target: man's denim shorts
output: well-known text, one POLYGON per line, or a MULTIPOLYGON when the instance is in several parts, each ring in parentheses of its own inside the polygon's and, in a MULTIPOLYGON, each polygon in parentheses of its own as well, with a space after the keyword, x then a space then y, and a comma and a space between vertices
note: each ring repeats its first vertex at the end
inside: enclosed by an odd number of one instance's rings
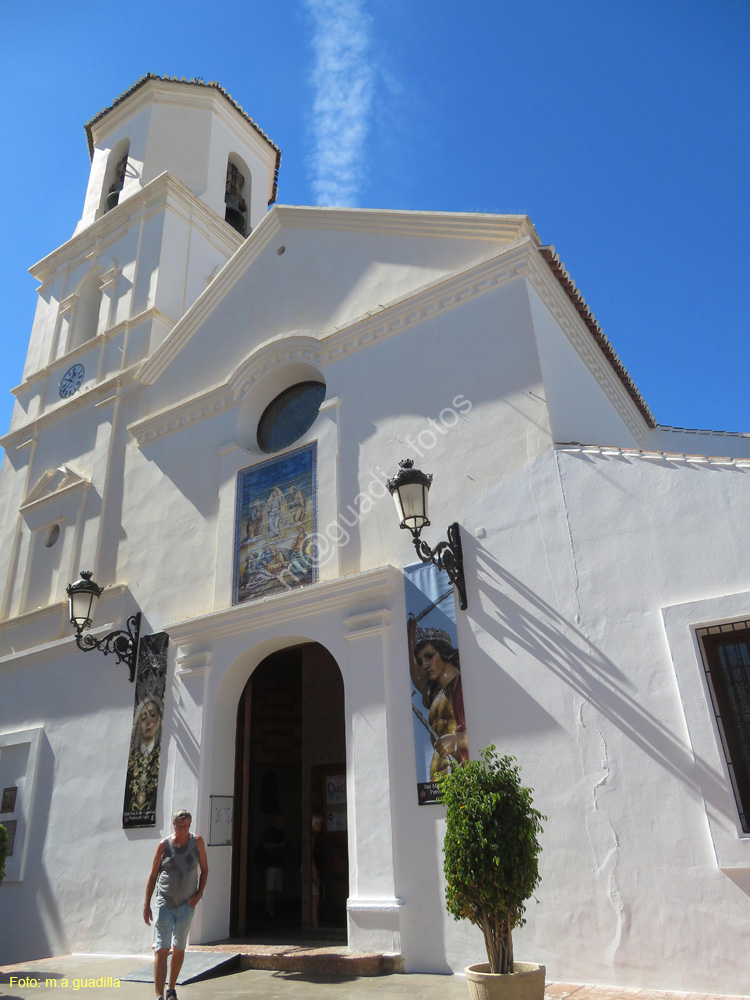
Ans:
POLYGON ((154 912, 154 950, 168 949, 172 947, 179 950, 185 950, 189 929, 195 910, 187 902, 178 907, 170 907, 163 905, 156 905, 154 912))

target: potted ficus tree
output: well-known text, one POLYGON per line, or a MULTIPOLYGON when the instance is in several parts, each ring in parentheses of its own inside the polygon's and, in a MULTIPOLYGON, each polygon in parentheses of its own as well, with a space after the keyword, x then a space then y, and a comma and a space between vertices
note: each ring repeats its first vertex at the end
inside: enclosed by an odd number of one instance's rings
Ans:
POLYGON ((440 776, 440 794, 447 809, 444 860, 447 908, 456 920, 464 918, 482 928, 489 962, 470 966, 465 971, 474 1000, 487 1000, 495 996, 510 996, 543 1000, 545 967, 514 961, 512 930, 524 924, 525 904, 539 883, 538 858, 541 849, 538 839, 544 818, 533 806, 531 790, 521 784, 519 767, 513 757, 499 755, 492 745, 482 751, 479 760, 471 760, 440 776))

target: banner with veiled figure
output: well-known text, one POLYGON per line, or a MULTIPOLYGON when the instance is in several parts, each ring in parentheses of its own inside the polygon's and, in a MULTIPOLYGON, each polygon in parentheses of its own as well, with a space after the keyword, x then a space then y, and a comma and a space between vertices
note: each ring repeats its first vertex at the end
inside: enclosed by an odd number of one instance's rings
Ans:
POLYGON ((412 685, 411 700, 417 779, 417 797, 420 805, 440 802, 436 781, 439 774, 462 764, 469 758, 467 729, 464 708, 461 669, 457 638, 454 588, 446 573, 433 564, 419 564, 404 568, 407 621, 407 644, 409 669, 412 685))
POLYGON ((317 526, 316 477, 316 444, 314 443, 242 470, 238 476, 235 534, 235 554, 233 584, 233 604, 240 603, 315 582, 317 578, 316 537, 317 526))
POLYGON ((135 684, 135 704, 129 751, 123 814, 123 828, 152 827, 156 826, 156 806, 159 776, 167 665, 168 634, 164 632, 140 637, 135 684))

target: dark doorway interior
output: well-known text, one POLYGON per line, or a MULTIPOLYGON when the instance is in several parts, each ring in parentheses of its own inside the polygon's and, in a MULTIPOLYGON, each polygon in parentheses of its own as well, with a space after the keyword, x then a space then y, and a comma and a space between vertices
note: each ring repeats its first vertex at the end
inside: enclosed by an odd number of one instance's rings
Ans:
POLYGON ((238 704, 235 768, 235 814, 232 863, 231 936, 243 938, 282 939, 295 934, 312 937, 325 936, 325 930, 345 929, 348 874, 346 815, 344 691, 339 667, 326 649, 318 644, 303 644, 274 653, 259 664, 248 681, 238 704), (264 870, 264 836, 279 811, 283 814, 285 840, 283 889, 275 895, 273 917, 268 917, 264 870), (324 867, 318 932, 311 927, 311 821, 314 813, 323 815, 321 839, 324 867))

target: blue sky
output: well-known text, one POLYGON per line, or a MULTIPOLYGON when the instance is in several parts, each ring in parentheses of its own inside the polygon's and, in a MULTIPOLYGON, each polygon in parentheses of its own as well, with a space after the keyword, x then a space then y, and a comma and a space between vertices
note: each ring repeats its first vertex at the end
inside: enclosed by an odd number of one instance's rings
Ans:
POLYGON ((137 0, 113 6, 81 0, 6 3, 0 5, 0 36, 6 88, 0 114, 5 153, 0 159, 0 244, 5 312, 1 329, 0 434, 8 428, 13 399, 6 391, 20 382, 36 297, 27 268, 69 238, 81 213, 89 163, 83 124, 147 72, 219 81, 283 150, 278 202, 428 210, 527 213, 545 243, 552 243, 661 424, 750 432, 747 287, 750 186, 750 3, 746 0, 467 0, 259 0, 217 6, 190 0, 137 0))

